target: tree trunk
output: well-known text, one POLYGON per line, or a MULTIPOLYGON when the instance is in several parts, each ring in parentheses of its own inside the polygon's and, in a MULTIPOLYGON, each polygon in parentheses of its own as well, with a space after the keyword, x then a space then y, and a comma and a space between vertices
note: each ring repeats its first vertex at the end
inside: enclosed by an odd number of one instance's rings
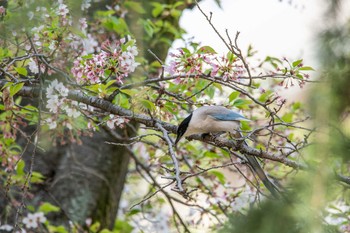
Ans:
MULTIPOLYGON (((50 217, 50 221, 65 225, 71 220, 83 225, 88 218, 100 222, 102 228, 113 228, 116 217, 121 196, 128 170, 129 157, 128 150, 124 147, 106 144, 105 141, 116 141, 108 133, 103 131, 94 134, 92 137, 82 137, 82 145, 71 144, 52 146, 53 142, 48 140, 50 139, 44 135, 39 135, 40 147, 46 148, 44 152, 39 149, 35 155, 33 170, 39 172, 44 175, 46 179, 44 184, 35 185, 31 184, 30 194, 33 194, 33 199, 25 198, 26 203, 37 207, 42 201, 47 201, 60 207, 62 211, 50 217)), ((151 1, 141 1, 146 12, 143 16, 131 11, 127 16, 127 22, 137 41, 141 56, 145 56, 149 63, 155 60, 154 56, 147 52, 148 49, 155 53, 161 60, 165 60, 170 44, 162 42, 157 43, 153 43, 153 39, 145 39, 143 34, 144 30, 136 22, 140 17, 147 18, 151 18, 151 1)), ((1 197, 0 204, 0 221, 8 218, 6 207, 11 205, 6 197, 1 197)), ((32 157, 33 145, 30 145, 23 157, 26 163, 26 170, 28 173, 32 157)), ((89 13, 92 17, 94 11, 103 9, 110 1, 98 2, 90 9, 89 13)), ((167 20, 179 29, 178 18, 173 19, 170 14, 167 20)), ((136 131, 128 132, 118 130, 121 136, 133 136, 136 131)), ((175 39, 173 34, 165 34, 161 37, 168 37, 169 42, 175 39)), ((170 4, 177 1, 171 0, 159 0, 157 1, 166 4, 170 4)), ((26 139, 20 137, 19 144, 23 146, 27 143, 26 139)), ((34 131, 33 127, 28 127, 25 131, 29 135, 34 131)), ((21 190, 17 190, 18 194, 17 200, 20 201, 21 190)), ((38 100, 30 99, 28 101, 33 104, 38 100)), ((193 7, 193 4, 184 7, 193 7)), ((15 215, 16 209, 11 214, 15 215)), ((0 188, 4 190, 5 186, 0 188)))
POLYGON ((103 142, 112 140, 110 135, 104 132, 95 134, 92 138, 84 137, 82 145, 73 144, 60 148, 58 152, 61 158, 56 170, 53 180, 48 189, 54 198, 59 202, 61 207, 69 217, 73 221, 83 224, 87 218, 100 222, 102 226, 112 228, 117 214, 118 208, 128 169, 129 157, 128 152, 125 147, 109 145, 103 142))

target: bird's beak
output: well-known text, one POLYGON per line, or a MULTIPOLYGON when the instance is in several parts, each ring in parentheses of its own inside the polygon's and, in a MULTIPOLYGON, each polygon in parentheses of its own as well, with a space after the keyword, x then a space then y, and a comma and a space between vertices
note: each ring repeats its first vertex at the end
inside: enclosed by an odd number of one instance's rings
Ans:
POLYGON ((182 136, 177 135, 176 139, 174 144, 176 148, 177 143, 180 141, 181 137, 182 136))

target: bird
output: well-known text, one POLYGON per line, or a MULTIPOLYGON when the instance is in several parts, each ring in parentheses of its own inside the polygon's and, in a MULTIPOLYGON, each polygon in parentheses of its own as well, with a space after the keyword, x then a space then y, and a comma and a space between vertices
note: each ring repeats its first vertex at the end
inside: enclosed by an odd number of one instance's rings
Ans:
MULTIPOLYGON (((228 132, 234 135, 239 135, 240 138, 244 137, 240 131, 240 121, 250 121, 245 117, 239 113, 222 106, 211 105, 213 106, 204 106, 200 107, 195 110, 180 123, 177 129, 177 136, 175 142, 175 147, 181 138, 197 134, 206 135, 206 134, 215 133, 228 132)), ((273 182, 269 179, 258 161, 255 156, 244 154, 247 161, 247 163, 275 198, 279 198, 280 194, 279 190, 273 182)), ((248 146, 247 142, 243 139, 243 143, 248 146)))

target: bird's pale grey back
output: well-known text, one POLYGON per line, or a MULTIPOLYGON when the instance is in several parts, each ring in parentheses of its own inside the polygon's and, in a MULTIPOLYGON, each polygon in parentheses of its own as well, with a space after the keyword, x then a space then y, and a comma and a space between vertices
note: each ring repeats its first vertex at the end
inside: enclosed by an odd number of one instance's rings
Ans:
POLYGON ((221 106, 204 106, 195 110, 192 117, 190 122, 188 128, 183 136, 189 136, 195 134, 211 133, 222 132, 234 132, 238 129, 240 125, 239 120, 247 120, 245 117, 237 112, 233 111, 221 106))

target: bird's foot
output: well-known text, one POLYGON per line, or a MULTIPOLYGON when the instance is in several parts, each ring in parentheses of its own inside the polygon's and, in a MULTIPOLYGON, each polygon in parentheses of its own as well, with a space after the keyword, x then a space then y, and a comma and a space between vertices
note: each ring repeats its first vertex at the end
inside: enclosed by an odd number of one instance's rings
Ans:
POLYGON ((201 136, 203 140, 207 137, 211 137, 211 138, 215 139, 220 136, 220 135, 224 133, 225 132, 219 132, 217 133, 207 133, 201 134, 201 136))
POLYGON ((202 141, 203 139, 204 141, 206 137, 210 137, 210 133, 205 133, 201 134, 202 141))

